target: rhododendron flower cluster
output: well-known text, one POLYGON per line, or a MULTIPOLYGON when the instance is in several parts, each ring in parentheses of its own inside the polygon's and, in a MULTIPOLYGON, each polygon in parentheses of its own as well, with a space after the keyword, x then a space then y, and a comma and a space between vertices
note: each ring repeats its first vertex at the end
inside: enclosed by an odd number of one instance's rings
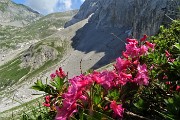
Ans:
POLYGON ((45 102, 43 104, 44 106, 49 107, 50 107, 50 98, 51 100, 50 95, 47 96, 45 96, 45 102))
MULTIPOLYGON (((126 85, 126 83, 137 83, 137 85, 148 85, 149 81, 148 72, 146 64, 143 64, 139 61, 141 56, 146 55, 148 52, 149 48, 154 49, 154 44, 148 42, 144 42, 147 37, 148 36, 144 36, 141 40, 141 42, 147 43, 143 45, 142 45, 135 39, 127 39, 126 49, 127 50, 123 52, 123 58, 120 58, 120 57, 116 59, 116 64, 114 65, 115 69, 111 71, 104 71, 100 72, 94 71, 93 73, 86 75, 81 74, 80 76, 77 76, 69 80, 69 87, 68 87, 66 92, 63 93, 61 97, 62 99, 62 104, 58 106, 57 107, 57 111, 56 120, 65 120, 69 118, 74 114, 72 113, 78 112, 78 106, 83 108, 86 105, 83 105, 85 101, 90 104, 92 100, 90 94, 87 94, 90 92, 93 85, 97 84, 101 86, 106 90, 111 90, 111 89, 126 85)), ((110 104, 109 108, 110 107, 115 115, 121 118, 123 117, 123 115, 124 109, 122 104, 117 104, 115 100, 111 100, 110 104)), ((60 77, 64 76, 64 74, 60 68, 59 72, 57 71, 56 70, 56 74, 60 77)), ((51 75, 52 79, 55 75, 51 75)))
POLYGON ((117 116, 122 118, 123 117, 124 109, 123 107, 122 109, 122 105, 117 105, 116 101, 111 101, 110 107, 113 111, 116 116, 117 114, 117 116))
POLYGON ((52 80, 53 79, 57 76, 61 78, 64 78, 66 75, 60 66, 59 70, 56 70, 56 72, 51 74, 50 76, 52 80))
POLYGON ((62 95, 63 100, 63 104, 62 108, 58 108, 58 114, 56 115, 56 119, 59 120, 65 120, 75 112, 77 112, 77 103, 76 103, 79 98, 79 100, 86 99, 86 96, 83 95, 83 91, 86 91, 88 86, 90 86, 92 83, 93 82, 92 79, 89 79, 89 76, 79 75, 81 76, 77 76, 69 80, 70 84, 70 86, 68 88, 67 92, 62 95))
POLYGON ((171 54, 166 50, 165 49, 165 54, 168 60, 168 62, 174 62, 175 59, 173 59, 171 54))

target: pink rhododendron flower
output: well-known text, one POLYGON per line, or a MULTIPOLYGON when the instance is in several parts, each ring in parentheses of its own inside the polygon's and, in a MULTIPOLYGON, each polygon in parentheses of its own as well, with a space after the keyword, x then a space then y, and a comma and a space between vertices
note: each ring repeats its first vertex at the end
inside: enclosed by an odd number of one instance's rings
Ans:
POLYGON ((146 40, 146 45, 153 50, 154 50, 155 44, 151 43, 147 41, 146 40))
POLYGON ((73 114, 73 113, 77 112, 77 108, 76 110, 77 106, 77 104, 76 103, 68 104, 66 104, 69 102, 64 103, 62 108, 58 108, 60 107, 56 106, 57 113, 55 119, 56 120, 66 120, 70 118, 73 114))
POLYGON ((141 42, 146 40, 148 36, 146 35, 144 35, 143 38, 140 39, 141 42))
POLYGON ((178 85, 177 84, 176 91, 180 91, 180 86, 178 85))
POLYGON ((45 96, 44 100, 45 98, 45 102, 42 104, 46 107, 50 107, 50 99, 51 99, 49 95, 47 96, 45 96))
POLYGON ((148 67, 144 64, 142 65, 138 65, 138 66, 137 68, 138 72, 135 78, 134 77, 134 81, 140 85, 148 85, 149 81, 148 73, 147 68, 148 67))
POLYGON ((60 71, 56 70, 56 75, 60 77, 60 78, 64 78, 66 75, 60 66, 59 70, 60 71))
POLYGON ((124 69, 128 69, 126 68, 131 64, 129 60, 126 60, 119 57, 119 58, 116 59, 116 64, 114 65, 118 72, 120 72, 124 70, 124 69))
POLYGON ((154 69, 155 67, 155 65, 153 63, 150 68, 150 70, 154 69))
POLYGON ((50 96, 48 95, 49 96, 45 96, 45 100, 46 102, 50 102, 50 96))
POLYGON ((148 47, 144 45, 143 44, 140 48, 140 55, 146 55, 148 51, 148 47))
POLYGON ((127 74, 122 72, 121 71, 118 77, 118 83, 122 85, 124 85, 131 80, 132 76, 131 74, 127 74))
POLYGON ((134 63, 133 64, 137 66, 139 63, 139 62, 140 61, 136 60, 132 62, 134 63))
POLYGON ((112 72, 107 71, 103 71, 103 72, 96 74, 98 73, 94 73, 93 76, 93 78, 95 82, 101 85, 106 89, 109 89, 113 87, 114 86, 114 82, 112 81, 116 78, 116 74, 115 73, 111 71, 112 72))
POLYGON ((123 57, 127 59, 129 58, 127 57, 129 57, 127 53, 123 51, 122 54, 123 57))
POLYGON ((166 49, 165 51, 166 57, 170 57, 171 55, 166 49))
POLYGON ((75 85, 78 89, 80 89, 87 86, 91 85, 93 82, 92 78, 90 76, 80 75, 81 76, 77 76, 69 80, 70 83, 75 85))
POLYGON ((166 83, 166 85, 171 85, 171 83, 172 82, 168 81, 164 83, 166 83))
POLYGON ((121 118, 123 117, 124 109, 122 106, 122 104, 118 105, 117 105, 116 101, 111 101, 110 108, 113 110, 114 114, 121 118))
POLYGON ((86 91, 88 87, 88 86, 92 85, 93 81, 90 76, 80 75, 81 76, 77 76, 69 80, 70 84, 69 88, 68 86, 68 91, 62 95, 63 101, 62 108, 59 108, 58 110, 58 114, 56 116, 56 120, 65 120, 70 117, 73 113, 77 112, 77 100, 86 100, 87 98, 83 93, 83 91, 86 91))
POLYGON ((48 107, 50 107, 50 103, 48 103, 44 102, 43 105, 43 106, 48 107))
POLYGON ((168 62, 174 62, 176 60, 170 57, 173 56, 166 50, 165 49, 165 53, 168 60, 168 62))
POLYGON ((137 58, 139 55, 140 50, 137 46, 137 42, 129 42, 129 44, 126 44, 126 51, 123 53, 125 54, 132 58, 137 58))
POLYGON ((163 79, 168 79, 168 77, 169 76, 165 75, 164 74, 163 79))
POLYGON ((68 119, 66 108, 65 110, 61 109, 57 106, 56 105, 56 109, 57 113, 55 119, 56 120, 67 120, 67 117, 68 119))
POLYGON ((132 75, 131 74, 127 74, 122 72, 121 71, 120 76, 123 78, 131 79, 132 77, 132 75))
POLYGON ((54 79, 56 76, 57 75, 53 73, 50 75, 51 79, 54 79))
POLYGON ((71 87, 69 87, 68 92, 63 94, 62 97, 64 98, 63 102, 62 106, 63 104, 62 108, 58 108, 57 111, 56 120, 67 120, 72 114, 73 116, 73 113, 77 112, 77 106, 76 102, 79 97, 80 97, 82 93, 80 90, 80 92, 76 91, 72 91, 75 89, 71 87))
POLYGON ((128 43, 137 45, 138 43, 139 42, 135 39, 132 39, 128 38, 126 39, 128 43))
POLYGON ((176 60, 169 57, 168 60, 168 62, 172 62, 171 63, 175 61, 176 60))

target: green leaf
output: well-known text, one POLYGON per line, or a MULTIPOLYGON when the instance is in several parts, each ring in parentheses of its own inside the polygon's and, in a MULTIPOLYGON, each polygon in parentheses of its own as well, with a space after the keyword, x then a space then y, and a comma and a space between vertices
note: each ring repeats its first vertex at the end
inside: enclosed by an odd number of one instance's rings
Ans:
POLYGON ((44 91, 45 92, 49 94, 53 95, 57 93, 55 89, 51 86, 50 85, 46 85, 44 91))
POLYGON ((54 80, 56 85, 56 89, 58 90, 62 90, 61 89, 63 85, 63 79, 62 79, 59 77, 55 77, 54 80))
POLYGON ((56 87, 56 85, 54 81, 51 81, 50 84, 55 87, 56 87))
POLYGON ((101 96, 94 96, 94 99, 93 97, 95 105, 98 105, 99 104, 101 100, 101 96))
POLYGON ((174 47, 178 49, 180 52, 180 44, 179 43, 175 43, 174 47))
POLYGON ((108 97, 114 100, 117 100, 119 98, 120 94, 119 90, 116 89, 108 91, 108 97))
POLYGON ((134 103, 134 106, 137 107, 137 108, 142 110, 144 108, 143 105, 144 107, 144 103, 143 99, 140 98, 138 102, 134 103))
POLYGON ((173 104, 173 102, 174 102, 172 98, 169 98, 168 101, 169 104, 173 104))
POLYGON ((45 86, 42 82, 42 80, 37 80, 37 81, 34 86, 30 87, 33 89, 41 91, 44 91, 45 87, 45 86))
POLYGON ((32 89, 40 91, 44 91, 44 89, 38 86, 35 85, 31 87, 32 89))

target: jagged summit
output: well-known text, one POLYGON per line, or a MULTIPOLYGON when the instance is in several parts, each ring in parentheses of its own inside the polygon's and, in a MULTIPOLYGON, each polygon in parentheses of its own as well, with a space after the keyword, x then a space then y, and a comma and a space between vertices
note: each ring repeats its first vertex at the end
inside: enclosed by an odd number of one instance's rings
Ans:
POLYGON ((79 12, 72 18, 73 19, 69 21, 65 24, 65 28, 66 27, 70 26, 78 22, 87 18, 88 18, 88 16, 95 12, 97 9, 99 5, 97 4, 99 3, 98 0, 86 0, 81 6, 79 12))
POLYGON ((41 17, 43 16, 37 12, 26 6, 21 4, 17 4, 13 2, 10 0, 1 0, 0 3, 0 24, 3 25, 7 25, 16 26, 20 27, 28 24, 29 23, 34 21, 40 18, 41 17))
POLYGON ((74 18, 70 21, 66 23, 65 27, 67 27, 84 19, 88 18, 89 15, 93 14, 89 21, 90 22, 96 23, 96 28, 118 28, 127 27, 131 29, 134 37, 139 37, 143 34, 145 33, 149 35, 154 35, 159 29, 159 27, 162 23, 164 21, 165 15, 168 11, 169 6, 173 7, 175 6, 170 6, 176 1, 174 0, 86 0, 79 10, 78 14, 74 16, 74 18))

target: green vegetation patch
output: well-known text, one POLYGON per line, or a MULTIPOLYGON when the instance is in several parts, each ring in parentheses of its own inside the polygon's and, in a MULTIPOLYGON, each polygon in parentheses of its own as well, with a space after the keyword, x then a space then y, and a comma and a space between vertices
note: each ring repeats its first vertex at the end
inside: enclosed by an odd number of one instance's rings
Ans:
POLYGON ((1 67, 0 72, 0 88, 1 86, 0 90, 1 90, 7 87, 7 86, 11 86, 12 85, 15 83, 30 71, 30 67, 26 68, 21 68, 20 66, 21 62, 20 58, 17 58, 13 60, 14 61, 9 62, 1 67))
MULTIPOLYGON (((22 28, 18 28, 7 26, 0 26, 0 49, 4 48, 2 49, 10 48, 14 49, 17 44, 25 42, 32 40, 37 40, 41 39, 41 40, 47 37, 52 35, 58 31, 57 29, 62 28, 63 28, 65 23, 77 12, 75 11, 71 11, 73 12, 68 12, 67 14, 63 13, 59 13, 51 14, 41 18, 38 20, 34 22, 29 25, 22 28)), ((17 17, 19 16, 16 16, 15 19, 22 19, 17 17)))
POLYGON ((160 27, 160 31, 158 35, 151 37, 150 40, 155 43, 156 43, 156 49, 158 49, 160 53, 164 53, 166 49, 167 50, 171 52, 172 52, 172 48, 175 43, 180 43, 180 20, 176 20, 174 21, 173 21, 171 25, 170 24, 169 28, 166 28, 163 26, 160 27))
POLYGON ((0 113, 0 119, 5 120, 36 120, 36 118, 40 117, 45 119, 39 119, 42 120, 49 120, 51 117, 47 114, 48 109, 42 106, 43 99, 44 98, 41 97, 37 98, 33 100, 26 103, 21 103, 21 105, 10 109, 6 111, 0 113))
POLYGON ((8 5, 7 3, 0 3, 0 11, 5 12, 8 5))

